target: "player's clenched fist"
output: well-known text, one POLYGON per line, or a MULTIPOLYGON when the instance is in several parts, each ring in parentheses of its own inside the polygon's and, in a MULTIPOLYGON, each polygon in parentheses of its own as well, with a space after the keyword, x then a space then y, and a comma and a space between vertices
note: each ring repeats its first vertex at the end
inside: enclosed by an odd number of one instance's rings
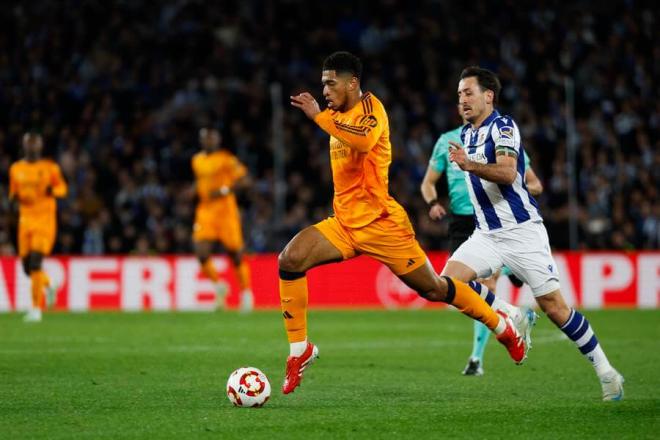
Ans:
POLYGON ((302 110, 308 118, 313 119, 321 111, 318 103, 315 99, 311 94, 307 92, 302 93, 294 96, 290 96, 291 104, 292 105, 302 110))

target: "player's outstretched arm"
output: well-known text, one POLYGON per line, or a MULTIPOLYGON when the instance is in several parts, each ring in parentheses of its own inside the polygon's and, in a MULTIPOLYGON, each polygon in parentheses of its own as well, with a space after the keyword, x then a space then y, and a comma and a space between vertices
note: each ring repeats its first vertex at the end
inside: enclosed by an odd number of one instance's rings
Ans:
POLYGON ((363 153, 367 152, 376 145, 382 133, 384 124, 382 112, 378 110, 374 110, 369 114, 356 114, 350 121, 341 121, 335 120, 332 114, 328 109, 321 111, 317 102, 310 93, 305 92, 295 96, 291 96, 291 104, 295 107, 300 108, 309 118, 314 120, 326 133, 338 139, 351 148, 363 153))
POLYGON ((365 153, 371 150, 377 143, 382 133, 384 124, 383 120, 384 116, 376 112, 369 114, 357 114, 350 120, 341 122, 333 118, 332 114, 328 109, 316 115, 314 119, 317 124, 325 131, 332 136, 340 140, 351 148, 360 152, 365 153))
POLYGON ((496 150, 496 163, 484 164, 469 160, 465 151, 460 144, 450 141, 449 143, 454 148, 450 148, 449 155, 450 161, 454 162, 463 170, 474 174, 483 179, 499 184, 512 184, 515 180, 517 173, 516 166, 517 154, 509 149, 496 150))

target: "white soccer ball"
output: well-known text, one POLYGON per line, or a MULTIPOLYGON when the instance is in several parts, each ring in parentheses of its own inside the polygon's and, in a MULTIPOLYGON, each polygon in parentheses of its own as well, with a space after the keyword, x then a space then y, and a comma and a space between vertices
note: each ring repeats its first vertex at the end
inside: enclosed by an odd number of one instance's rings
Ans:
POLYGON ((270 397, 271 391, 271 386, 265 374, 257 368, 251 367, 242 367, 232 372, 228 378, 226 390, 228 398, 235 406, 244 407, 260 407, 264 405, 270 397))

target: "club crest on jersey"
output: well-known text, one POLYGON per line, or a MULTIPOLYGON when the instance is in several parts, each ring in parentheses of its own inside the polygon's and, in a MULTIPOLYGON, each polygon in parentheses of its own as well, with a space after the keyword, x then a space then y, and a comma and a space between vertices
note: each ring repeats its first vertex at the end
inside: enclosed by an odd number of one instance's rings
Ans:
POLYGON ((484 143, 487 135, 487 132, 483 130, 480 130, 478 134, 477 145, 480 145, 484 143))

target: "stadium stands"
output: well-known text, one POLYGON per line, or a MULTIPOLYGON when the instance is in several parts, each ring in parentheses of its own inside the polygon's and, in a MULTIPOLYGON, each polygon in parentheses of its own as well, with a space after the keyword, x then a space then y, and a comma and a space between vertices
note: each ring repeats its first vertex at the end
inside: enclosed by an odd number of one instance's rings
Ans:
POLYGON ((504 85, 501 109, 518 120, 534 167, 546 187, 540 201, 553 246, 568 248, 568 183, 566 169, 564 76, 575 81, 580 247, 587 249, 657 249, 660 244, 660 123, 658 13, 652 1, 602 2, 584 9, 584 2, 452 2, 382 2, 354 1, 339 5, 294 0, 227 2, 175 1, 155 3, 135 0, 130 2, 74 1, 46 1, 1 8, 0 19, 0 125, 0 254, 13 254, 14 231, 6 196, 9 164, 19 157, 20 136, 32 128, 44 133, 48 154, 60 163, 69 184, 70 194, 60 207, 60 229, 55 253, 114 254, 189 253, 193 203, 190 158, 197 149, 197 128, 215 122, 223 131, 224 141, 249 167, 256 183, 241 197, 247 244, 251 251, 278 251, 295 231, 328 215, 332 194, 326 136, 288 104, 287 96, 305 88, 320 98, 320 62, 326 54, 338 49, 352 50, 364 58, 366 88, 381 98, 388 107, 395 151, 391 175, 391 191, 410 213, 423 247, 444 249, 444 223, 431 223, 418 189, 436 136, 458 124, 454 108, 457 75, 465 65, 477 64, 497 71, 504 85), (286 214, 280 223, 273 220, 273 154, 269 84, 282 83, 287 177, 286 214))

